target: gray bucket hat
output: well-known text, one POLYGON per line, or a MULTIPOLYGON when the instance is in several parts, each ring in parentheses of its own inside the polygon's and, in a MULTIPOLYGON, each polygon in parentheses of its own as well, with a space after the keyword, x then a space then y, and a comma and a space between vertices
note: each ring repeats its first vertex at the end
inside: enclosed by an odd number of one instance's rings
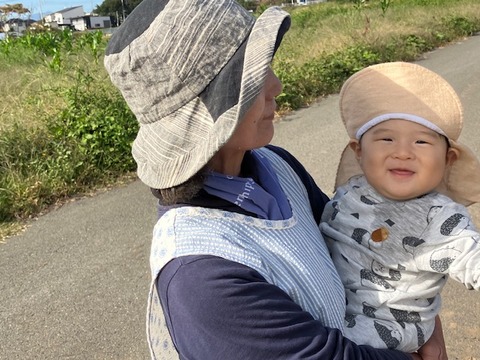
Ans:
POLYGON ((250 13, 233 0, 143 0, 109 40, 104 63, 113 83, 120 91, 139 122, 140 128, 133 145, 132 153, 137 164, 138 177, 148 186, 158 189, 168 188, 185 182, 205 166, 210 159, 230 137, 241 119, 263 87, 268 68, 284 34, 290 26, 289 14, 277 7, 270 7, 256 20, 250 13))

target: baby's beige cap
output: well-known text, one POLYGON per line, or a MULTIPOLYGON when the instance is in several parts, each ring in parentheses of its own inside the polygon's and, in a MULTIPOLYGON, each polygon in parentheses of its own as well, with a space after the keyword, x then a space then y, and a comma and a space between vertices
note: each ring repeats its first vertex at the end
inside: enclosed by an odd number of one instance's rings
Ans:
MULTIPOLYGON (((447 81, 437 74, 419 65, 402 62, 392 62, 374 65, 361 70, 349 78, 344 84, 340 93, 340 109, 342 120, 351 139, 360 139, 363 134, 374 126, 384 121, 392 119, 401 119, 415 122, 425 126, 447 137, 451 146, 459 151, 459 157, 445 177, 443 186, 437 190, 466 205, 476 202, 480 202, 480 163, 471 150, 457 142, 463 126, 463 110, 461 102, 457 94, 447 81)), ((351 176, 363 174, 352 150, 347 146, 343 152, 337 172, 335 188, 345 183, 351 176)))

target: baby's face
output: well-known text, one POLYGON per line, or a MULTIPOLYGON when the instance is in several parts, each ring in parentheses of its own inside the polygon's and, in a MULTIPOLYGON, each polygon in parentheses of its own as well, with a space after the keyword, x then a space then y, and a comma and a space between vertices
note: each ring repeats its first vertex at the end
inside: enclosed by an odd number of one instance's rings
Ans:
POLYGON ((447 167, 456 159, 456 151, 448 147, 445 137, 424 126, 410 121, 393 119, 385 121, 369 129, 362 137, 360 141, 351 143, 351 147, 355 152, 360 165, 369 183, 382 195, 393 200, 408 200, 425 194, 435 189, 441 182, 447 167))

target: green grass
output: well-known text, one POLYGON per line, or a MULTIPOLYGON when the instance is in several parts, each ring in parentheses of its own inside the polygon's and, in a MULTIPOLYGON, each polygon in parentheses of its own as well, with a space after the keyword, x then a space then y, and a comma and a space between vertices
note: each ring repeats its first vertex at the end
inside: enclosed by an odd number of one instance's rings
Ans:
MULTIPOLYGON (((27 219, 34 217, 66 199, 91 192, 130 177, 136 167, 129 152, 137 129, 137 123, 118 91, 112 86, 103 66, 102 54, 108 40, 99 33, 74 34, 67 32, 48 32, 0 42, 0 239, 19 230, 27 219)), ((286 112, 307 105, 323 96, 337 92, 350 75, 368 65, 380 62, 401 60, 413 61, 425 52, 458 39, 472 35, 480 30, 480 2, 476 0, 356 0, 320 3, 315 5, 284 8, 292 14, 292 28, 286 35, 273 63, 274 69, 284 85, 283 93, 278 97, 279 111, 286 112)))
POLYGON ((84 194, 120 181, 129 176, 136 167, 130 153, 130 147, 138 128, 137 122, 120 94, 112 85, 103 67, 102 56, 107 41, 101 33, 87 33, 75 36, 69 31, 34 34, 5 43, 0 43, 0 83, 3 95, 0 99, 0 114, 2 121, 0 128, 0 237, 15 233, 25 220, 36 216, 52 206, 60 203, 73 196, 84 194))
POLYGON ((413 61, 426 52, 460 38, 472 35, 480 30, 480 3, 472 0, 399 0, 393 1, 373 0, 366 2, 330 2, 307 6, 295 7, 290 10, 292 17, 292 29, 287 33, 274 61, 274 69, 284 84, 284 91, 278 99, 282 110, 293 110, 310 103, 319 97, 337 92, 345 80, 355 72, 364 67, 375 63, 401 60, 406 61, 413 61))

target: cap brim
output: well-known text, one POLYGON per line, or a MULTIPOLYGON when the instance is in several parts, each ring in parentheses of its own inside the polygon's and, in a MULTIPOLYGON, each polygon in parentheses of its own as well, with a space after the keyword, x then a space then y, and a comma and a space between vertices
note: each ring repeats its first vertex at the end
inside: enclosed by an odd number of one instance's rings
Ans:
POLYGON ((341 156, 337 171, 334 188, 334 191, 336 191, 338 187, 344 185, 350 178, 354 176, 363 174, 363 172, 359 165, 354 152, 351 148, 347 145, 344 149, 341 156))
POLYGON ((466 206, 480 202, 480 162, 473 152, 467 146, 449 139, 450 146, 458 151, 459 155, 457 159, 452 165, 445 177, 445 181, 437 190, 453 199, 453 200, 466 206))

